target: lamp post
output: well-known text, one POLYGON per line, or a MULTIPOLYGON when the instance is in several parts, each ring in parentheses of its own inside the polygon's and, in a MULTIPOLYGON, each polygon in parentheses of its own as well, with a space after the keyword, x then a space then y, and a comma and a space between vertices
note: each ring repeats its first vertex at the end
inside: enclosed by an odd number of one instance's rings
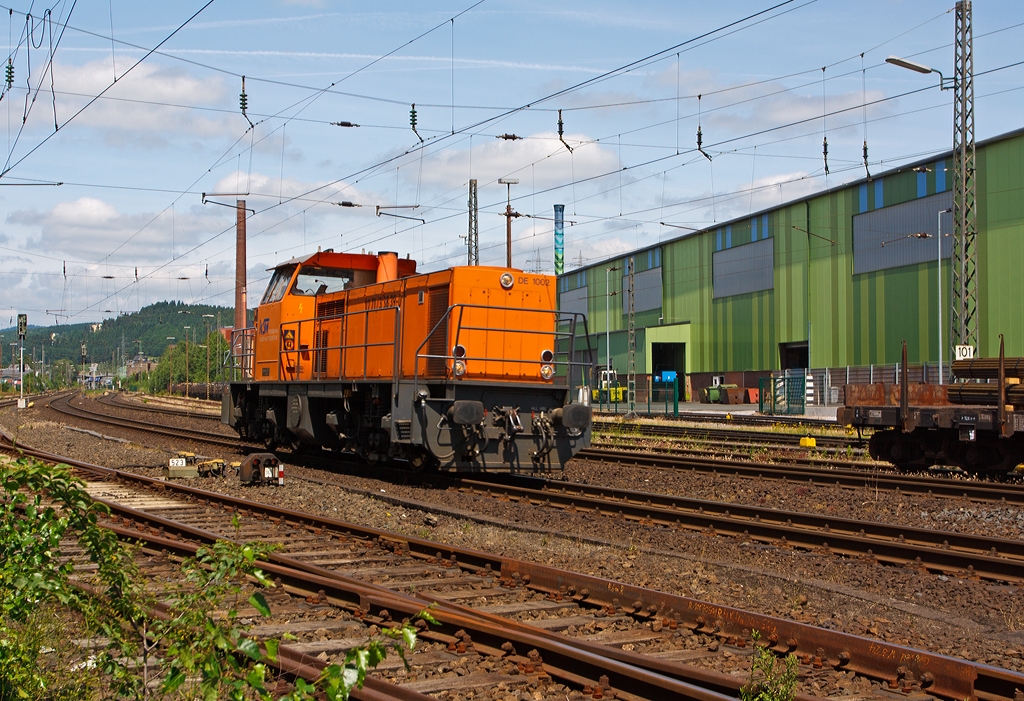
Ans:
POLYGON ((617 266, 606 267, 606 363, 605 384, 609 385, 605 389, 609 390, 609 402, 610 404, 610 381, 612 366, 610 347, 610 297, 618 293, 610 292, 610 273, 621 269, 617 266))
POLYGON ((939 385, 943 385, 943 341, 942 328, 943 324, 942 315, 942 282, 941 259, 941 245, 942 239, 941 226, 942 214, 952 212, 952 207, 944 210, 940 210, 937 215, 937 283, 938 331, 939 385))
POLYGON ((184 326, 185 334, 184 345, 185 343, 185 364, 186 394, 186 398, 189 398, 189 361, 188 332, 192 327, 190 326, 184 326))
MULTIPOLYGON (((173 359, 174 345, 171 345, 169 357, 169 369, 168 392, 169 396, 172 392, 173 370, 173 359)), ((172 342, 176 341, 176 337, 166 337, 166 340, 172 342)))
MULTIPOLYGON (((210 353, 209 346, 211 341, 210 338, 210 321, 206 321, 206 330, 207 334, 205 340, 205 346, 207 350, 206 371, 206 399, 210 400, 210 353)), ((203 314, 202 318, 211 320, 216 317, 212 314, 203 314)))
POLYGON ((511 185, 520 183, 518 179, 507 178, 499 178, 498 183, 507 185, 507 204, 505 213, 506 219, 506 267, 512 268, 512 239, 511 224, 512 218, 522 216, 518 213, 513 211, 510 204, 510 189, 511 185))

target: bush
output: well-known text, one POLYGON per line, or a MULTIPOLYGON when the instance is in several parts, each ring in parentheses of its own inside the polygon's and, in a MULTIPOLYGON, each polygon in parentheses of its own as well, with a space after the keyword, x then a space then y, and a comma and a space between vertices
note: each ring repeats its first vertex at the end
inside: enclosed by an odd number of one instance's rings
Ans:
MULTIPOLYGON (((163 692, 176 695, 186 691, 201 699, 270 699, 268 663, 275 662, 279 640, 255 641, 238 621, 238 607, 253 581, 258 587, 245 600, 263 615, 271 614, 260 588, 274 586, 256 565, 275 549, 268 544, 219 541, 181 563, 182 582, 171 587, 170 603, 162 617, 155 616, 156 603, 134 558, 135 549, 122 543, 97 521, 108 509, 92 500, 67 465, 49 466, 26 458, 0 465, 0 551, 6 555, 0 561, 0 701, 42 699, 143 698, 156 681, 163 692), (61 552, 61 543, 72 536, 96 568, 90 583, 73 580, 73 562, 61 552), (104 639, 103 647, 74 662, 74 646, 68 622, 82 623, 73 633, 75 638, 104 639)), ((389 645, 376 641, 349 651, 343 664, 329 666, 315 683, 298 682, 288 701, 305 700, 320 692, 332 701, 346 700, 354 687, 361 687, 366 674, 393 650, 402 656, 416 644, 416 630, 408 621, 396 629, 383 632, 396 641, 389 645)), ((418 617, 436 623, 425 611, 418 617)))

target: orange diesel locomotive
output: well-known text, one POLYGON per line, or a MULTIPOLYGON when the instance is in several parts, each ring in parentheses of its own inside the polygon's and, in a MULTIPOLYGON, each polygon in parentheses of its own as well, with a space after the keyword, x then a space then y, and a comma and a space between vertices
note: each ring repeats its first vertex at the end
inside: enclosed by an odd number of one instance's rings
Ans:
POLYGON ((244 438, 297 449, 305 445, 358 454, 371 462, 394 458, 418 470, 427 467, 469 471, 555 469, 590 443, 591 407, 572 401, 573 380, 582 385, 587 368, 573 346, 583 315, 556 311, 556 277, 503 268, 473 266, 416 274, 416 262, 389 252, 376 255, 334 253, 330 250, 277 265, 256 313, 255 327, 235 332, 231 355, 237 374, 223 400, 223 420, 244 438))

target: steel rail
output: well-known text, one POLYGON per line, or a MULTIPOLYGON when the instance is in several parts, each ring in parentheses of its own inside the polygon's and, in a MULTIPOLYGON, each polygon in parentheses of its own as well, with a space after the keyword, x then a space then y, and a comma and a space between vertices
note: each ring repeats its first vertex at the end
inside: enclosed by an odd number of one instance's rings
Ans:
MULTIPOLYGON (((664 620, 727 641, 749 640, 751 630, 761 630, 772 649, 780 653, 794 652, 805 664, 819 664, 884 681, 890 688, 907 691, 920 690, 952 701, 974 696, 986 701, 1014 698, 1014 689, 1024 688, 1024 674, 924 651, 723 606, 548 566, 480 552, 284 509, 95 466, 87 468, 128 481, 227 505, 242 511, 264 513, 312 528, 325 528, 393 542, 409 552, 441 557, 467 569, 488 568, 510 584, 520 580, 532 589, 556 597, 619 610, 641 620, 664 620)), ((660 662, 622 650, 609 651, 618 659, 639 658, 636 663, 654 668, 660 662)), ((63 460, 59 457, 32 450, 36 457, 46 460, 63 460)), ((508 631, 509 622, 503 618, 502 635, 508 631)), ((307 579, 315 575, 303 573, 307 579)))
POLYGON ((71 395, 55 397, 47 403, 48 407, 60 413, 98 423, 123 428, 135 429, 166 436, 227 447, 236 449, 250 444, 235 438, 211 432, 187 429, 175 429, 156 425, 146 422, 123 418, 116 418, 71 405, 70 400, 71 395), (64 407, 57 406, 63 400, 64 407))
POLYGON ((658 494, 530 478, 538 487, 530 488, 500 482, 460 479, 459 491, 527 502, 536 506, 547 506, 640 521, 646 523, 739 537, 753 541, 832 553, 852 557, 866 557, 883 564, 915 567, 933 572, 1015 583, 1024 582, 1024 541, 980 536, 839 517, 780 510, 658 494))
POLYGON ((589 448, 579 452, 575 458, 663 469, 686 469, 705 473, 780 480, 809 481, 818 484, 834 484, 841 487, 881 489, 930 496, 965 498, 976 501, 1024 504, 1024 485, 1005 483, 990 483, 934 477, 923 477, 890 472, 879 472, 868 469, 857 470, 801 467, 714 458, 686 457, 631 451, 589 448))
MULTIPOLYGON (((325 661, 297 649, 286 643, 280 643, 274 660, 264 657, 263 662, 285 674, 312 682, 318 678, 327 665, 325 661)), ((363 688, 352 689, 351 698, 361 701, 432 701, 432 697, 369 675, 364 680, 363 688)), ((90 596, 98 598, 105 596, 104 592, 85 582, 72 578, 69 584, 90 596)), ((139 538, 138 532, 107 525, 120 538, 142 543, 146 538, 139 538)), ((166 620, 168 617, 166 605, 157 601, 150 609, 150 614, 166 620)), ((179 543, 171 547, 175 553, 183 557, 194 556, 197 548, 181 547, 179 543)), ((143 547, 143 551, 155 556, 171 551, 171 548, 164 547, 159 550, 153 547, 153 543, 148 543, 149 547, 143 547)))
MULTIPOLYGON (((775 446, 768 444, 759 447, 770 450, 774 449, 790 452, 790 456, 776 456, 771 459, 775 461, 769 464, 830 468, 838 466, 853 469, 860 467, 870 467, 872 463, 862 460, 845 460, 837 458, 818 457, 809 455, 794 446, 775 446)), ((704 458, 734 460, 736 455, 754 449, 750 446, 723 446, 720 450, 693 448, 679 446, 663 447, 648 447, 644 450, 651 455, 669 455, 699 459, 704 458)), ((620 450, 624 446, 620 443, 595 440, 587 450, 593 451, 620 450)))
POLYGON ((221 417, 219 413, 215 414, 206 412, 192 411, 188 409, 179 409, 168 407, 151 406, 138 402, 125 402, 122 393, 100 396, 95 400, 101 404, 128 411, 140 411, 150 413, 158 413, 198 419, 207 419, 220 421, 221 417))
MULTIPOLYGON (((426 600, 356 579, 279 553, 273 553, 259 566, 267 575, 281 580, 288 592, 305 596, 326 594, 329 601, 353 611, 368 624, 381 626, 398 625, 392 622, 396 613, 410 618, 432 603, 431 615, 442 624, 441 628, 421 632, 420 637, 437 642, 454 643, 466 638, 455 635, 459 631, 470 631, 473 645, 481 652, 501 657, 506 654, 504 646, 510 643, 514 648, 541 650, 542 671, 565 682, 593 686, 600 685, 601 676, 611 676, 619 698, 643 698, 655 701, 665 698, 685 698, 697 701, 734 701, 736 695, 706 689, 693 683, 661 674, 631 660, 619 660, 605 654, 610 648, 594 644, 585 649, 556 634, 503 618, 490 619, 469 608, 437 598, 426 600)), ((218 534, 102 499, 94 500, 107 506, 119 518, 135 523, 135 527, 106 525, 124 539, 145 542, 151 547, 188 556, 194 554, 201 544, 230 539, 218 534)), ((712 682, 720 686, 728 682, 724 675, 709 675, 712 682)), ((535 658, 524 657, 520 662, 539 666, 535 658)))
MULTIPOLYGON (((672 421, 721 424, 726 423, 741 425, 755 425, 770 426, 778 424, 797 426, 836 427, 841 426, 833 419, 825 419, 802 416, 737 414, 717 412, 684 412, 677 415, 665 414, 646 414, 646 418, 657 418, 672 421)), ((601 411, 599 407, 594 413, 594 417, 622 417, 622 415, 614 412, 601 411)))
MULTIPOLYGON (((697 426, 686 426, 675 424, 652 424, 629 422, 595 421, 592 428, 596 432, 603 432, 613 436, 619 435, 630 436, 639 435, 657 437, 685 438, 699 440, 726 440, 742 443, 764 443, 769 441, 780 444, 799 446, 800 441, 804 436, 794 433, 713 428, 704 428, 697 426)), ((861 447, 867 443, 861 439, 836 436, 815 435, 814 437, 819 447, 839 448, 854 448, 861 447)))

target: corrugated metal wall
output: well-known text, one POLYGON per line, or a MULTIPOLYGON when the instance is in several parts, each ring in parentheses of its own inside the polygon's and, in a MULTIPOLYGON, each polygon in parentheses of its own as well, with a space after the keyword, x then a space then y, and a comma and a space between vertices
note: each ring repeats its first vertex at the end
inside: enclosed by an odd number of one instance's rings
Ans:
MULTIPOLYGON (((866 229, 934 233, 936 212, 948 206, 952 181, 950 159, 927 162, 927 173, 908 168, 802 201, 662 244, 662 309, 663 323, 689 322, 688 364, 693 372, 768 370, 780 367, 778 344, 809 341, 811 364, 816 367, 893 363, 899 360, 902 340, 906 339, 911 362, 934 361, 938 359, 938 313, 934 239, 925 239, 921 262, 900 258, 897 266, 883 256, 862 268, 860 264, 883 250, 888 257, 890 245, 874 250, 868 238, 860 238, 862 222, 866 229), (741 249, 766 244, 772 246, 772 288, 723 296, 716 295, 713 263, 746 253, 741 249)), ((991 356, 998 352, 998 334, 1004 332, 1009 355, 1024 355, 1024 193, 1024 133, 1019 132, 978 145, 978 185, 980 356, 991 356)), ((604 262, 590 268, 592 333, 604 331, 604 268, 624 264, 624 259, 604 262)), ((948 258, 943 261, 943 338, 949 347, 950 272, 948 258)), ((625 329, 624 300, 613 300, 610 329, 625 329)), ((658 324, 657 310, 638 314, 638 325, 658 324)), ((612 291, 621 294, 619 273, 611 274, 612 291)), ((613 354, 621 352, 613 337, 613 354)), ((624 354, 616 363, 625 368, 624 354)))

